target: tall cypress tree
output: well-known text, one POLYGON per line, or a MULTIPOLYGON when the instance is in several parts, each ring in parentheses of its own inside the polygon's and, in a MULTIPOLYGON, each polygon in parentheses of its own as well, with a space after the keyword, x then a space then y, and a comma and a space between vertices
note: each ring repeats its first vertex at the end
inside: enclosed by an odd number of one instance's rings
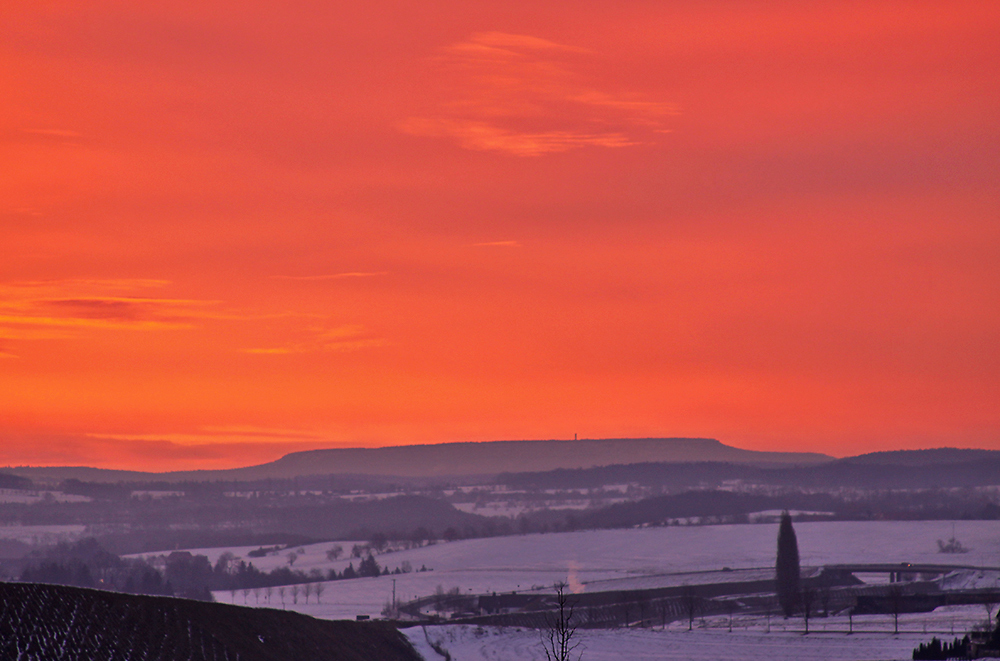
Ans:
POLYGON ((792 616, 799 599, 800 566, 796 535, 792 526, 792 518, 786 510, 782 515, 777 540, 776 579, 776 590, 779 603, 786 617, 792 616))

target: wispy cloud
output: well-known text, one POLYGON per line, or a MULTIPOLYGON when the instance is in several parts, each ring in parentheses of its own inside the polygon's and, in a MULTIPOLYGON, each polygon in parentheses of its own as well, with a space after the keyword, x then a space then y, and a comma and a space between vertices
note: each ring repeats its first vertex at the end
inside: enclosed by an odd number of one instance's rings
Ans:
POLYGON ((162 287, 170 283, 164 280, 142 279, 65 279, 45 281, 20 281, 0 283, 0 337, 15 340, 64 339, 88 330, 168 330, 192 328, 196 321, 216 315, 218 301, 127 295, 145 289, 162 287))
POLYGON ((506 152, 521 156, 536 156, 548 153, 559 152, 582 146, 623 147, 642 143, 629 139, 625 134, 615 132, 601 133, 584 133, 565 131, 528 132, 506 129, 481 121, 440 118, 414 118, 403 122, 400 126, 405 132, 430 137, 449 137, 455 139, 461 147, 473 150, 506 152))
POLYGON ((251 437, 274 438, 294 438, 307 439, 322 438, 319 434, 308 430, 274 428, 249 425, 232 425, 228 426, 204 426, 201 431, 205 435, 228 436, 237 435, 244 438, 251 437))
POLYGON ((240 350, 244 353, 260 355, 285 355, 297 353, 302 353, 306 350, 293 346, 282 346, 278 347, 252 348, 240 350))
POLYGON ((78 138, 82 137, 82 134, 76 131, 56 128, 22 128, 21 132, 29 134, 65 138, 78 138))
POLYGON ((21 327, 5 326, 0 321, 0 339, 17 340, 33 340, 66 339, 74 336, 72 330, 49 327, 21 327))
POLYGON ((276 440, 311 440, 322 439, 320 435, 307 430, 260 427, 249 425, 238 425, 236 426, 210 426, 185 432, 141 433, 90 433, 85 435, 94 438, 136 441, 167 441, 180 445, 195 445, 207 443, 227 443, 272 442, 276 440))
POLYGON ((386 271, 378 272, 347 272, 332 274, 308 275, 299 276, 287 275, 275 275, 270 277, 277 279, 304 281, 316 281, 333 280, 351 278, 364 278, 388 275, 386 271))
POLYGON ((387 340, 368 331, 363 325, 344 325, 330 328, 314 327, 310 329, 310 336, 302 341, 267 347, 257 347, 241 350, 245 353, 261 355, 283 355, 307 353, 320 351, 339 352, 354 351, 369 348, 384 346, 388 344, 387 340))
POLYGON ((587 49, 561 44, 537 37, 492 31, 476 33, 467 42, 460 42, 449 46, 446 50, 457 51, 470 50, 474 51, 491 50, 501 54, 527 50, 532 51, 557 51, 581 53, 591 53, 587 49))
MULTIPOLYGON (((210 324, 244 324, 241 334, 257 329, 267 333, 279 328, 283 337, 273 345, 254 346, 239 351, 250 354, 281 355, 321 351, 350 351, 383 345, 387 341, 368 332, 362 326, 339 326, 328 323, 328 315, 298 311, 268 312, 227 308, 218 300, 160 297, 149 295, 156 289, 169 285, 169 281, 156 279, 63 279, 43 281, 26 280, 0 283, 0 340, 8 341, 16 348, 17 342, 83 338, 107 331, 174 331, 200 328, 210 324)), ((342 273, 332 277, 362 277, 370 274, 342 273)))
MULTIPOLYGON (((84 329, 141 330, 185 329, 193 326, 189 323, 140 319, 126 320, 84 318, 69 316, 10 315, 8 315, 0 314, 0 324, 16 326, 69 328, 84 329)), ((39 336, 30 337, 26 335, 21 339, 45 339, 39 336)))
POLYGON ((8 211, 0 212, 5 215, 40 217, 44 215, 41 210, 33 207, 18 207, 8 211))
POLYGON ((591 84, 578 72, 590 52, 532 36, 491 32, 476 34, 466 41, 447 46, 432 62, 440 74, 439 78, 451 84, 441 93, 447 100, 431 114, 410 117, 399 124, 400 130, 414 135, 450 138, 466 149, 503 152, 523 156, 536 156, 588 146, 618 148, 641 144, 655 138, 652 134, 667 132, 664 118, 677 112, 673 105, 600 90, 591 84))
POLYGON ((501 241, 483 242, 471 244, 474 247, 521 247, 521 245, 518 241, 512 240, 505 240, 501 241))
POLYGON ((102 289, 113 290, 136 290, 146 288, 154 288, 163 287, 172 283, 168 280, 158 279, 84 279, 31 280, 6 282, 4 286, 16 288, 57 288, 61 289, 70 288, 102 289))
POLYGON ((104 329, 127 330, 158 330, 191 328, 195 319, 213 316, 210 312, 206 314, 205 308, 216 305, 217 301, 116 297, 91 297, 83 298, 50 299, 46 298, 0 303, 0 332, 29 328, 104 329))

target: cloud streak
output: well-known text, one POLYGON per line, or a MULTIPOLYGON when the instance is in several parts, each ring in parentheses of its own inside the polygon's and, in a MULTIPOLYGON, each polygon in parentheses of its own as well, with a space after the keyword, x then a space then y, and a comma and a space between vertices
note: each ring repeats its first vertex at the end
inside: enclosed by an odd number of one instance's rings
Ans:
POLYGON ((143 331, 188 329, 194 327, 196 321, 218 315, 218 301, 122 295, 134 291, 165 286, 170 283, 164 280, 142 279, 64 279, 47 281, 17 281, 0 285, 0 337, 18 340, 67 339, 87 330, 128 330, 143 331))
POLYGON ((539 156, 584 147, 622 148, 646 143, 656 138, 653 134, 668 132, 663 121, 677 111, 674 105, 609 93, 592 87, 577 71, 589 51, 526 35, 491 32, 474 34, 466 41, 447 46, 432 62, 442 80, 450 81, 450 87, 442 93, 445 99, 432 114, 408 117, 398 125, 400 130, 411 135, 451 139, 464 149, 502 152, 519 156, 539 156))
POLYGON ((503 240, 501 241, 483 242, 471 244, 474 247, 521 247, 521 244, 515 240, 503 240))
POLYGON ((213 317, 212 313, 204 311, 205 307, 216 305, 215 301, 113 297, 50 299, 35 299, 14 303, 0 304, 0 333, 7 331, 18 333, 17 329, 34 328, 99 329, 128 330, 159 330, 192 328, 196 319, 213 317))
POLYGON ((78 138, 82 137, 82 134, 76 131, 64 129, 50 128, 23 128, 21 131, 28 134, 45 136, 63 138, 78 138))
POLYGON ((270 277, 277 279, 299 281, 318 281, 335 280, 353 278, 365 278, 388 275, 388 271, 382 271, 378 272, 347 272, 332 274, 308 275, 301 276, 285 275, 275 275, 270 277))
POLYGON ((354 324, 328 328, 312 328, 310 337, 302 341, 275 346, 243 349, 243 353, 259 355, 271 355, 275 356, 319 352, 346 352, 385 346, 389 341, 370 332, 363 326, 354 324))
POLYGON ((78 289, 83 288, 89 290, 97 289, 130 291, 139 289, 164 287, 172 283, 168 280, 160 279, 83 279, 74 279, 36 280, 14 281, 1 286, 16 288, 78 289))
POLYGON ((90 433, 85 435, 91 438, 151 442, 164 441, 181 446, 229 443, 272 443, 276 440, 321 440, 321 436, 313 432, 291 429, 284 429, 250 426, 209 426, 190 432, 135 433, 90 433))

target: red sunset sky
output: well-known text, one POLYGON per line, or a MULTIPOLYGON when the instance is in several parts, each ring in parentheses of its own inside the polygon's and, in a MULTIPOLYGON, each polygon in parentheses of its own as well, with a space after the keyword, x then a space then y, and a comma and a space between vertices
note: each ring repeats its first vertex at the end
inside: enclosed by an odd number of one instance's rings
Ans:
POLYGON ((304 448, 491 439, 706 435, 745 448, 853 454, 880 449, 955 446, 1000 449, 1000 7, 996 0, 933 2, 540 1, 320 2, 197 0, 172 2, 11 0, 0 11, 0 464, 77 464, 155 470, 244 466, 304 448))

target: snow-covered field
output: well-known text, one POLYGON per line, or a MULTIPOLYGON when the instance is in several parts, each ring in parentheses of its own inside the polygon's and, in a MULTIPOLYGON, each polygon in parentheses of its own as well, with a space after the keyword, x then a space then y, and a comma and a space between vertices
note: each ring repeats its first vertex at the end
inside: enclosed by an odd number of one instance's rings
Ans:
POLYGON ((45 491, 10 489, 0 489, 0 503, 8 503, 31 504, 42 502, 66 503, 77 502, 88 502, 92 499, 86 496, 71 494, 67 494, 60 491, 45 491))
MULTIPOLYGON (((700 631, 694 632, 601 630, 581 632, 579 649, 584 661, 640 661, 645 659, 735 661, 753 658, 765 658, 771 661, 847 661, 902 660, 911 658, 912 649, 930 638, 924 635, 904 634, 897 636, 881 634, 813 634, 809 635, 749 632, 700 631)), ((447 651, 454 661, 544 661, 545 657, 540 642, 538 632, 527 630, 502 632, 494 628, 456 627, 429 627, 427 634, 447 651)), ((428 661, 438 661, 444 658, 434 651, 424 638, 424 631, 418 627, 405 632, 420 654, 428 661)))
POLYGON ((87 529, 84 525, 11 525, 7 526, 0 526, 0 539, 12 539, 31 544, 53 544, 63 541, 73 541, 82 537, 87 529))
MULTIPOLYGON (((286 606, 322 618, 352 618, 359 613, 377 617, 392 595, 393 579, 399 601, 433 594, 439 585, 446 591, 456 587, 463 593, 506 592, 545 589, 560 580, 582 585, 582 589, 621 589, 603 581, 626 578, 629 589, 696 580, 676 573, 773 566, 778 525, 768 524, 692 526, 527 535, 457 541, 379 555, 377 562, 392 569, 407 561, 415 569, 425 566, 432 571, 326 583, 320 604, 313 595, 309 604, 293 604, 291 595, 286 595, 286 606)), ((803 567, 835 563, 915 562, 1000 566, 1000 521, 957 521, 955 534, 971 552, 964 554, 939 554, 936 539, 946 539, 952 535, 952 522, 806 522, 795 524, 803 567)), ((306 553, 297 556, 293 569, 342 569, 358 559, 327 560, 326 550, 338 543, 348 555, 353 542, 331 542, 303 547, 306 553)), ((194 550, 215 559, 228 550, 266 570, 286 564, 289 550, 263 558, 247 559, 246 553, 252 546, 229 549, 194 550)), ((266 594, 246 596, 248 605, 266 605, 266 594)), ((229 604, 235 597, 229 591, 216 593, 216 599, 229 604)), ((243 593, 236 593, 235 604, 244 603, 243 593)), ((281 607, 274 593, 269 605, 281 607)))
MULTIPOLYGON (((452 503, 453 507, 461 511, 486 516, 494 516, 517 517, 524 513, 545 509, 556 510, 583 510, 592 506, 592 501, 588 499, 574 500, 546 501, 524 503, 503 501, 471 502, 464 502, 452 503)), ((620 498, 610 502, 621 502, 620 498)), ((605 500, 603 504, 612 504, 605 500)))
MULTIPOLYGON (((406 560, 416 568, 424 564, 440 573, 456 571, 515 571, 565 574, 573 565, 582 581, 637 575, 773 566, 776 544, 777 524, 742 524, 738 525, 686 526, 523 535, 455 541, 379 555, 379 563, 393 568, 406 560)), ((963 554, 943 554, 938 551, 937 540, 951 537, 953 523, 945 521, 917 521, 913 522, 805 522, 795 524, 802 566, 815 566, 839 563, 911 562, 963 564, 1000 567, 1000 521, 957 521, 956 535, 971 552, 963 554)), ((343 541, 308 545, 292 566, 296 569, 343 569, 352 559, 327 560, 326 550, 339 544, 348 556, 352 546, 363 542, 343 541)), ((261 558, 248 559, 246 554, 255 547, 239 547, 224 549, 191 549, 215 561, 222 552, 229 551, 253 562, 259 569, 269 570, 287 563, 288 550, 261 558)))
MULTIPOLYGON (((736 661, 752 658, 765 658, 769 661, 792 661, 821 660, 840 661, 909 660, 914 647, 934 636, 950 639, 985 619, 983 607, 946 607, 929 614, 913 614, 900 616, 900 634, 894 634, 891 616, 854 617, 854 634, 848 635, 847 617, 820 618, 811 621, 811 634, 803 635, 801 620, 771 620, 770 627, 764 618, 737 618, 730 633, 728 617, 696 621, 695 630, 687 632, 687 622, 676 622, 663 629, 578 630, 582 661, 640 661, 644 659, 736 661)), ((408 628, 403 631, 427 661, 439 661, 443 658, 427 642, 434 641, 450 654, 454 661, 544 661, 539 632, 528 629, 452 625, 408 628)))

